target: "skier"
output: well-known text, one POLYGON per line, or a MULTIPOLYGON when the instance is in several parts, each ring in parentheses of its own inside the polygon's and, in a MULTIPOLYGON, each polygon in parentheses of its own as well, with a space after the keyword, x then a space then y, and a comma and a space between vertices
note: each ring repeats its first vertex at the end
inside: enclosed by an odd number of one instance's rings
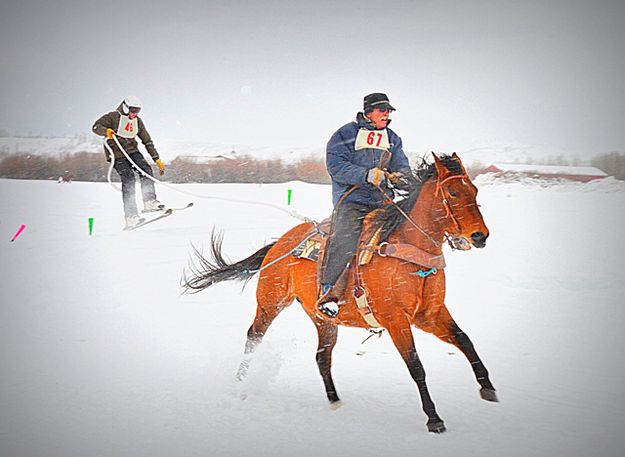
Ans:
MULTIPOLYGON (((165 165, 161 160, 150 136, 142 120, 138 115, 142 107, 141 101, 135 96, 128 96, 120 104, 117 109, 102 116, 94 123, 92 130, 95 134, 107 138, 107 143, 114 154, 114 167, 121 179, 122 185, 122 196, 126 225, 125 229, 132 229, 146 220, 138 216, 135 191, 135 173, 139 174, 144 208, 142 212, 150 212, 164 210, 166 206, 157 200, 153 181, 139 173, 117 146, 112 136, 116 136, 119 142, 133 162, 147 174, 153 176, 152 170, 139 149, 135 137, 139 137, 159 169, 160 175, 164 175, 165 165)), ((107 162, 111 161, 110 153, 105 146, 104 150, 107 162)))
POLYGON ((334 133, 327 145, 326 165, 332 180, 333 203, 335 207, 333 223, 334 228, 327 245, 327 251, 322 278, 322 289, 317 304, 319 310, 330 317, 337 317, 343 292, 333 288, 355 253, 364 218, 371 211, 383 206, 385 198, 380 189, 389 197, 393 196, 392 190, 385 184, 387 179, 399 186, 405 178, 411 175, 409 162, 402 148, 402 139, 386 126, 390 123, 390 113, 396 110, 390 104, 388 97, 382 93, 373 93, 364 97, 364 110, 357 114, 356 120, 345 125, 334 133))

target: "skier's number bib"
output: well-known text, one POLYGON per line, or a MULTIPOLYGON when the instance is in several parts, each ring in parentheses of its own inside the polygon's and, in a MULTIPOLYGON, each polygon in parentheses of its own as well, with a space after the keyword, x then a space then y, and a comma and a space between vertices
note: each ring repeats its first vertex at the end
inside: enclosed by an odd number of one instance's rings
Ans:
POLYGON ((119 124, 117 130, 117 135, 124 138, 133 138, 137 135, 138 129, 138 118, 131 119, 127 116, 121 114, 119 124))
POLYGON ((390 145, 387 130, 369 130, 361 127, 357 135, 354 146, 356 151, 367 148, 385 150, 389 150, 390 145))

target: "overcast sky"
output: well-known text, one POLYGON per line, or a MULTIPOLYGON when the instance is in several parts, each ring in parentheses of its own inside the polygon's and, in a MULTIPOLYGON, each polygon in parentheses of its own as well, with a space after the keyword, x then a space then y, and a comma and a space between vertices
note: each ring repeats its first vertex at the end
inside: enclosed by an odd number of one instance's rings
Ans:
POLYGON ((88 133, 95 118, 116 107, 125 94, 138 95, 144 102, 142 117, 155 140, 163 138, 260 145, 323 146, 337 128, 350 121, 362 106, 362 96, 373 91, 386 92, 397 109, 391 126, 403 139, 407 151, 460 151, 479 145, 529 145, 562 150, 582 157, 612 150, 625 151, 625 0, 386 1, 269 0, 265 1, 58 1, 2 0, 0 7, 0 128, 44 134, 88 133))

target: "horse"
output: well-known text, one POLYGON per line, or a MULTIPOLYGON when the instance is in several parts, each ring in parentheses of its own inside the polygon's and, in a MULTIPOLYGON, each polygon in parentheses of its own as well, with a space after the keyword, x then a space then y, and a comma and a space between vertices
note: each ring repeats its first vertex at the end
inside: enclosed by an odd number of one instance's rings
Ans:
MULTIPOLYGON (((347 289, 363 286, 367 293, 369 309, 381 327, 387 330, 417 386, 429 432, 442 433, 446 428, 428 391, 425 372, 415 347, 411 325, 432 334, 462 351, 470 363, 479 386, 482 399, 497 402, 497 395, 486 368, 468 336, 456 323, 445 305, 445 269, 423 273, 415 263, 385 254, 384 245, 411 245, 435 258, 442 258, 442 249, 446 239, 454 249, 484 248, 489 234, 476 201, 477 189, 470 179, 459 157, 454 155, 434 156, 434 163, 424 162, 413 171, 413 180, 405 198, 398 203, 391 203, 370 215, 372 223, 378 223, 381 228, 380 243, 369 263, 361 268, 359 275, 352 269, 348 272, 347 289)), ((357 305, 354 295, 348 293, 336 319, 328 317, 318 311, 317 263, 293 256, 294 249, 316 227, 313 222, 299 224, 287 232, 275 242, 265 246, 247 258, 235 263, 228 263, 221 254, 222 236, 211 236, 211 260, 194 250, 200 265, 191 264, 191 276, 185 271, 182 282, 187 292, 195 293, 224 280, 248 280, 259 272, 256 295, 257 309, 254 320, 248 331, 243 360, 237 374, 238 379, 244 378, 252 356, 276 316, 296 299, 315 325, 318 333, 317 363, 329 402, 335 407, 340 400, 331 375, 332 352, 337 340, 337 325, 366 328, 372 327, 357 305)))
POLYGON ((57 183, 71 183, 73 179, 73 175, 66 172, 66 173, 58 178, 57 183))

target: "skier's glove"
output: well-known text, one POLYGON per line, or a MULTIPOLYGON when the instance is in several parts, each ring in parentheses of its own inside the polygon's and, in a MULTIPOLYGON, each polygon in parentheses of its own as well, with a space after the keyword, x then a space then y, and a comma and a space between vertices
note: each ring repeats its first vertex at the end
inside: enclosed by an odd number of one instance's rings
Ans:
POLYGON ((385 180, 385 176, 384 171, 379 168, 375 167, 375 168, 370 169, 367 175, 367 182, 368 182, 376 186, 378 186, 384 182, 385 180))
POLYGON ((106 136, 108 139, 112 139, 115 134, 115 131, 113 129, 109 128, 107 128, 106 132, 106 136))
POLYGON ((155 162, 159 169, 159 172, 161 176, 164 174, 165 168, 165 164, 159 159, 158 158, 155 162))

